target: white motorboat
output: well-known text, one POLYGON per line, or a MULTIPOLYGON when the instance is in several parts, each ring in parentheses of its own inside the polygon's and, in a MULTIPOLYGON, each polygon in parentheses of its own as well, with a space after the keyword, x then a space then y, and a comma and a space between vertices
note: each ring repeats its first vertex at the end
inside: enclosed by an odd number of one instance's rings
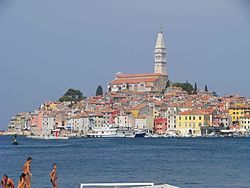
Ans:
POLYGON ((129 128, 122 128, 114 127, 104 126, 106 127, 95 128, 90 131, 87 133, 87 137, 92 137, 109 138, 128 138, 141 137, 145 137, 146 133, 145 131, 137 130, 129 128))
POLYGON ((29 135, 31 136, 26 136, 27 138, 38 139, 53 140, 66 140, 70 138, 66 136, 60 136, 46 135, 29 135))
POLYGON ((115 127, 101 127, 99 128, 94 128, 90 131, 87 133, 87 137, 98 137, 102 138, 103 137, 110 137, 108 138, 117 137, 125 137, 121 135, 118 135, 117 132, 117 128, 115 127))

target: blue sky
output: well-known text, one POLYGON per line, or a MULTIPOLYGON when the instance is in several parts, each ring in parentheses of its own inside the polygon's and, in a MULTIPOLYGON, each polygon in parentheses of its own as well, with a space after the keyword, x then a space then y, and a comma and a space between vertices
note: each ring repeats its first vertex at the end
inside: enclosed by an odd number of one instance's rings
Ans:
POLYGON ((11 117, 21 111, 32 111, 45 101, 58 99, 68 88, 78 88, 87 96, 94 95, 97 87, 100 83, 106 90, 107 82, 113 79, 116 72, 120 71, 124 73, 147 73, 153 71, 153 52, 158 30, 162 26, 168 53, 168 71, 170 80, 182 82, 187 80, 191 83, 197 82, 199 88, 203 88, 206 83, 209 89, 223 95, 234 93, 250 96, 249 78, 250 58, 250 2, 246 0, 188 0, 147 0, 90 0, 86 1, 78 0, 24 0, 20 1, 8 0, 0 0, 0 81, 1 85, 0 104, 0 129, 5 129, 11 117))

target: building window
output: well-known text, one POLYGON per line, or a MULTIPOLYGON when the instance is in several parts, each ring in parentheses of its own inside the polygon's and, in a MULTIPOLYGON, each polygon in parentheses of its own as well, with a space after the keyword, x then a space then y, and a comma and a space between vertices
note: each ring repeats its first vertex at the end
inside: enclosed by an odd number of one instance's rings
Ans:
POLYGON ((195 116, 193 116, 193 120, 195 120, 195 116))

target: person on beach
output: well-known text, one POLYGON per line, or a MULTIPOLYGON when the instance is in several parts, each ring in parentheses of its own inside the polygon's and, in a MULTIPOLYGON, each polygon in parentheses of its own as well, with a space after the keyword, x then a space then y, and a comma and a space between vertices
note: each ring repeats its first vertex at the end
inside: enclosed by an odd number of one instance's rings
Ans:
POLYGON ((56 164, 53 164, 53 168, 50 174, 51 181, 50 179, 53 188, 58 188, 58 177, 56 176, 56 172, 57 168, 56 164))
POLYGON ((18 187, 16 188, 25 188, 25 176, 26 176, 23 172, 20 177, 20 179, 18 183, 18 187))
POLYGON ((4 175, 1 181, 1 184, 2 188, 14 188, 14 183, 12 179, 11 179, 6 175, 4 175))
POLYGON ((32 174, 30 170, 30 166, 32 161, 32 158, 30 157, 28 157, 26 162, 25 163, 23 167, 23 172, 25 175, 25 179, 24 177, 26 187, 29 188, 31 188, 31 182, 30 178, 32 177, 32 174))

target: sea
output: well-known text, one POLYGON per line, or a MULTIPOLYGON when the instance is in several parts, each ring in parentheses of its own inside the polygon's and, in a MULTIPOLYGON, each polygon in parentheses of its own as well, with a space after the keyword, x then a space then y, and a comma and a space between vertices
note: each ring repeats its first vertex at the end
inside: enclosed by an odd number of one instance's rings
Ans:
POLYGON ((107 183, 111 182, 116 183, 152 182, 156 184, 169 184, 184 188, 209 188, 207 187, 220 188, 229 187, 233 188, 250 187, 250 138, 87 138, 63 140, 38 140, 22 137, 16 138, 20 145, 12 145, 13 136, 0 136, 0 176, 7 174, 17 184, 20 175, 22 171, 22 167, 28 156, 33 158, 31 169, 33 175, 32 180, 32 188, 47 188, 51 187, 49 174, 52 169, 52 164, 56 162, 60 188, 79 188, 81 183, 107 183))

